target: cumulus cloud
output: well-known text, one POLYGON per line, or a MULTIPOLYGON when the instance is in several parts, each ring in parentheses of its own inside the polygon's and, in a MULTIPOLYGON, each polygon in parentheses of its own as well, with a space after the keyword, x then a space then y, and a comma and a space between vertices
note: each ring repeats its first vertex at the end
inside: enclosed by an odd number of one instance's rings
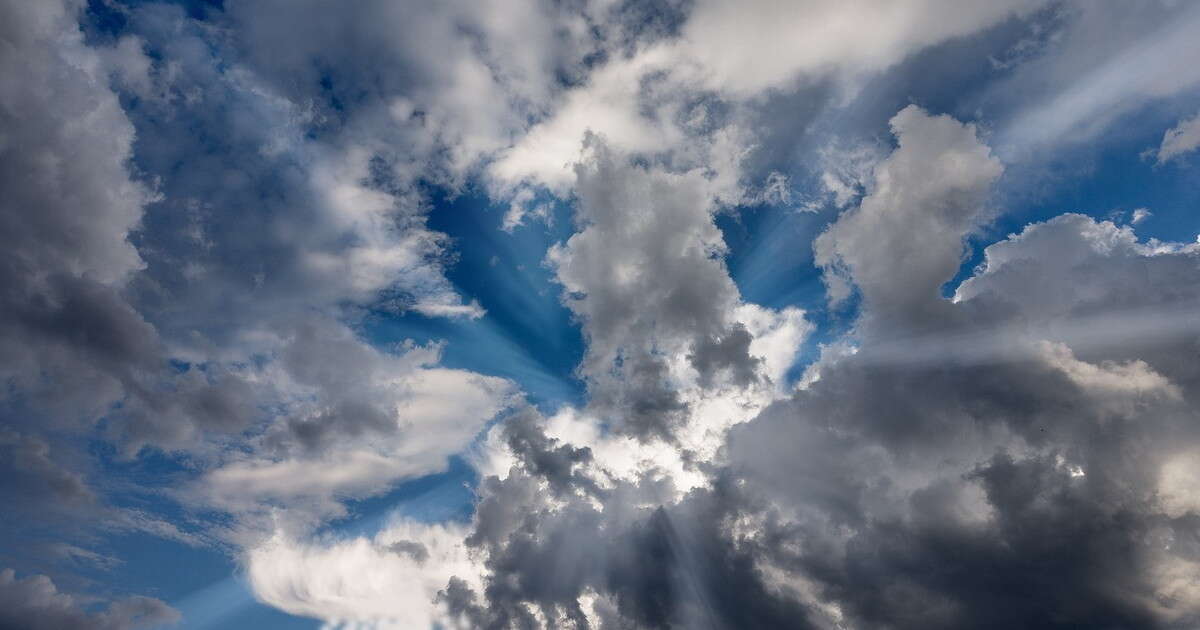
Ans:
MULTIPOLYGON (((1104 7, 1065 2, 753 3, 522 0, 518 5, 262 2, 187 9, 170 3, 66 2, 0 3, 0 226, 10 242, 0 255, 0 499, 15 517, 0 529, 59 563, 113 572, 121 563, 96 543, 109 533, 145 534, 234 554, 260 602, 335 627, 824 628, 1194 627, 1200 620, 1198 509, 1200 244, 1140 238, 1144 207, 1125 225, 1068 212, 995 239, 987 230, 1001 206, 991 193, 1021 156, 1095 138, 1119 116, 1193 90, 1197 11, 1188 6, 1104 7), (487 282, 453 282, 456 258, 478 242, 452 239, 441 201, 462 194, 487 197, 500 238, 530 243, 580 334, 581 400, 530 403, 518 382, 493 376, 488 352, 450 354, 440 332, 494 330, 487 282), (811 299, 751 302, 726 239, 763 208, 804 217, 810 228, 771 235, 813 266, 811 299), (460 454, 475 472, 471 516, 438 523, 393 513, 362 529, 343 529, 361 499, 379 498, 406 480, 443 471, 460 454), (959 84, 901 94, 914 68, 934 75, 947 51, 990 68, 960 101, 944 95, 959 84), (435 331, 422 340, 380 344, 379 321, 435 331), (977 268, 962 269, 972 237, 989 238, 977 268), (173 471, 143 484, 139 456, 173 471)), ((135 628, 172 623, 179 615, 160 600, 64 594, 48 577, 0 571, 0 626, 135 628)), ((1177 162, 1196 147, 1196 119, 1186 119, 1163 135, 1157 163, 1177 162)))
MULTIPOLYGON (((925 276, 922 257, 895 256, 889 268, 847 264, 845 272, 865 293, 864 327, 857 351, 819 364, 820 379, 732 432, 729 444, 731 463, 750 493, 768 501, 762 536, 774 543, 759 561, 785 584, 808 584, 828 606, 830 622, 898 627, 1037 626, 1061 623, 1185 627, 1196 619, 1197 601, 1178 581, 1197 565, 1190 550, 1147 541, 1177 539, 1185 502, 1178 493, 1188 458, 1174 445, 1194 442, 1194 370, 1182 358, 1194 351, 1196 327, 1192 321, 1160 329, 1155 320, 1121 315, 1133 303, 1145 314, 1183 312, 1194 303, 1196 252, 1193 246, 1138 242, 1130 228, 1068 214, 988 247, 984 265, 947 301, 935 291, 955 266, 925 276), (905 310, 889 312, 895 302, 873 298, 871 284, 911 289, 905 310), (1031 557, 1042 567, 1032 576, 1031 557)), ((941 233, 945 262, 956 262, 967 223, 941 233)), ((933 203, 924 211, 939 217, 946 207, 933 203)), ((931 157, 955 154, 945 146, 931 157)))
MULTIPOLYGON (((704 615, 705 598, 671 562, 693 544, 708 545, 709 530, 676 541, 677 519, 693 522, 725 518, 724 507, 704 499, 686 499, 709 485, 708 466, 716 460, 726 431, 787 392, 786 373, 810 327, 799 309, 774 310, 743 302, 718 256, 725 244, 713 221, 713 187, 700 172, 677 174, 640 166, 596 137, 577 169, 576 234, 546 255, 563 289, 563 300, 580 320, 590 345, 579 371, 588 387, 589 403, 585 408, 565 407, 549 418, 530 406, 519 406, 494 427, 474 453, 475 466, 482 473, 473 521, 458 532, 466 559, 421 607, 414 602, 401 618, 396 608, 369 614, 392 600, 370 590, 347 587, 345 609, 361 611, 343 619, 329 604, 331 577, 313 572, 286 572, 297 585, 286 587, 281 576, 272 574, 272 554, 252 552, 257 592, 267 600, 331 622, 350 620, 387 625, 434 619, 446 627, 522 627, 567 623, 583 627, 627 621, 636 625, 662 625, 686 605, 689 615, 704 615)), ((394 544, 362 539, 317 539, 290 543, 330 563, 361 553, 396 555, 394 544)), ((766 590, 744 552, 716 541, 711 556, 698 561, 703 568, 735 561, 750 593, 766 590)), ((785 620, 800 608, 784 604, 760 614, 739 609, 737 592, 723 596, 728 612, 744 622, 785 620)), ((416 579, 408 564, 421 563, 406 544, 396 558, 377 564, 389 582, 416 579)), ((419 532, 403 537, 427 547, 419 532)))
MULTIPOLYGON (((436 599, 447 625, 469 627, 858 627, 998 627, 1112 623, 1141 627, 1188 627, 1200 612, 1189 578, 1199 565, 1185 541, 1194 506, 1187 489, 1194 472, 1195 416, 1194 321, 1154 332, 1156 322, 1119 317, 1130 302, 1165 314, 1194 305, 1196 248, 1189 245, 1138 241, 1131 229, 1073 214, 1032 226, 988 248, 983 266, 948 299, 939 290, 960 263, 963 238, 987 218, 981 202, 1001 168, 968 125, 908 108, 899 117, 900 146, 878 166, 867 196, 826 233, 847 263, 842 270, 866 297, 854 353, 833 353, 813 367, 820 376, 730 428, 719 455, 672 467, 672 454, 688 450, 668 441, 641 441, 602 430, 592 411, 565 410, 549 418, 528 409, 492 430, 478 464, 484 478, 467 542, 481 564, 454 576, 436 599), (906 220, 892 229, 924 243, 917 254, 898 243, 875 265, 855 250, 858 218, 891 212, 906 220), (1080 330, 1123 319, 1126 329, 1080 330)), ((704 421, 695 404, 682 408, 676 431, 704 421)), ((748 332, 761 335, 743 310, 748 332)), ((580 234, 605 220, 595 215, 580 234)))
POLYGON ((29 392, 30 402, 43 402, 73 418, 82 412, 99 412, 122 395, 130 367, 145 367, 154 357, 155 334, 118 294, 123 282, 145 264, 126 236, 141 220, 143 205, 153 197, 148 188, 132 180, 126 167, 134 132, 109 84, 101 58, 84 45, 74 21, 74 5, 46 4, 9 7, 1 37, 7 50, 0 89, 5 96, 0 112, 5 130, 0 149, 0 174, 7 192, 0 208, 0 220, 12 241, 3 254, 3 325, 0 334, 3 380, 29 392), (65 397, 39 386, 34 374, 51 374, 69 384, 74 395, 65 397))
POLYGON ((92 612, 88 610, 87 603, 59 590, 46 575, 35 575, 19 578, 11 568, 0 570, 0 627, 34 630, 58 630, 64 628, 95 628, 99 630, 132 630, 140 628, 155 628, 173 624, 181 619, 179 613, 159 600, 146 597, 132 597, 114 601, 101 610, 92 612))
POLYGON ((553 247, 546 256, 564 290, 564 302, 582 322, 589 350, 580 369, 596 407, 638 435, 668 437, 687 405, 677 394, 669 373, 671 358, 691 348, 691 364, 707 382, 724 370, 743 382, 754 378, 754 358, 748 353, 749 334, 731 318, 739 300, 737 291, 720 258, 725 246, 712 217, 714 209, 710 183, 698 172, 679 174, 649 171, 629 164, 597 137, 590 146, 593 153, 577 166, 579 205, 575 220, 581 229, 563 245, 553 247))
POLYGON ((506 403, 512 386, 504 380, 438 367, 439 344, 390 351, 363 343, 353 327, 364 309, 471 320, 485 311, 454 288, 444 273, 453 262, 445 236, 426 227, 427 200, 414 181, 428 174, 353 136, 316 138, 313 131, 328 112, 275 90, 269 79, 242 65, 224 66, 219 32, 190 18, 176 6, 92 7, 117 12, 135 34, 111 41, 80 28, 87 8, 79 2, 4 3, 0 91, 0 178, 6 183, 0 221, 12 241, 1 256, 0 376, 6 384, 0 402, 0 445, 7 453, 3 494, 23 516, 5 530, 30 540, 86 528, 147 533, 191 544, 246 535, 265 500, 297 500, 296 520, 339 511, 339 500, 381 492, 401 478, 441 470, 506 403), (89 477, 102 467, 80 444, 95 439, 115 445, 119 457, 134 459, 147 448, 192 458, 188 465, 207 489, 175 488, 163 493, 194 509, 220 509, 246 516, 245 521, 197 534, 142 510, 121 508, 89 477), (298 488, 296 471, 323 471, 322 482, 298 488), (34 527, 29 523, 65 513, 89 518, 34 527))
POLYGON ((952 278, 961 263, 964 237, 986 219, 984 203, 990 186, 1002 172, 1002 165, 978 139, 973 126, 962 124, 947 116, 932 116, 915 106, 909 106, 892 118, 891 125, 900 147, 874 169, 873 184, 859 206, 843 214, 814 244, 816 263, 825 269, 825 279, 833 303, 848 298, 851 283, 861 291, 871 313, 892 324, 896 320, 920 320, 927 316, 925 309, 937 304, 941 286, 952 278), (898 264, 907 271, 902 277, 894 273, 898 264))

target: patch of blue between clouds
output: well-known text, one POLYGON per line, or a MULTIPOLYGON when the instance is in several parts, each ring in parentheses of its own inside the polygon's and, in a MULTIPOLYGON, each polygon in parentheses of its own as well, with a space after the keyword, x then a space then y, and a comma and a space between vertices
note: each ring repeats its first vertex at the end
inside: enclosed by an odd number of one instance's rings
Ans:
POLYGON ((1064 213, 1078 213, 1132 227, 1142 243, 1152 238, 1164 241, 1191 242, 1200 234, 1200 187, 1196 186, 1194 171, 1178 163, 1157 164, 1151 153, 1160 145, 1164 130, 1172 126, 1179 115, 1174 109, 1151 105, 1117 121, 1102 142, 1084 143, 1072 150, 1061 151, 1050 164, 1010 165, 998 185, 994 198, 998 217, 968 240, 965 261, 956 277, 942 288, 946 296, 951 295, 960 283, 972 275, 984 259, 984 249, 991 244, 1021 232, 1027 225, 1048 220, 1064 213), (1146 209, 1150 215, 1133 226, 1133 213, 1139 209, 1146 209), (1030 187, 1030 180, 1040 185, 1030 187))
POLYGON ((812 241, 837 214, 831 207, 817 212, 804 212, 788 204, 776 205, 764 204, 744 207, 718 215, 715 222, 723 234, 728 251, 725 261, 731 277, 738 287, 744 301, 775 309, 793 306, 804 309, 806 318, 814 325, 814 329, 797 353, 795 362, 787 374, 787 385, 792 385, 802 376, 805 368, 819 358, 821 345, 830 343, 843 335, 852 323, 856 305, 856 298, 836 308, 828 308, 820 271, 813 263, 812 241))
MULTIPOLYGON (((409 340, 418 343, 444 342, 441 366, 512 379, 528 400, 547 414, 565 405, 582 405, 585 389, 573 372, 583 356, 583 342, 579 325, 559 300, 561 286, 554 282, 552 271, 544 265, 545 253, 555 243, 566 241, 572 230, 567 204, 538 199, 554 209, 548 220, 534 219, 508 233, 500 230, 505 208, 491 203, 482 195, 470 191, 457 196, 436 193, 434 208, 429 217, 429 227, 450 236, 456 259, 445 274, 466 300, 476 300, 487 313, 478 319, 431 318, 412 312, 373 311, 361 326, 361 333, 370 342, 381 347, 394 347, 409 340)), ((427 522, 470 519, 478 477, 462 458, 454 457, 445 472, 400 484, 392 492, 349 504, 352 516, 331 524, 326 530, 342 535, 374 535, 392 513, 427 522)))
POLYGON ((394 313, 375 311, 362 325, 364 337, 372 343, 389 346, 410 339, 418 343, 445 341, 442 365, 510 379, 519 385, 531 403, 550 413, 564 404, 581 404, 584 395, 583 384, 573 375, 584 351, 580 327, 559 300, 561 286, 554 282, 552 271, 542 264, 549 246, 570 236, 571 226, 566 208, 559 204, 551 226, 538 221, 517 228, 512 234, 499 230, 505 208, 494 205, 478 194, 465 194, 456 198, 438 197, 428 225, 454 239, 451 248, 458 260, 447 269, 447 277, 467 300, 476 300, 487 313, 479 319, 430 318, 414 312, 394 313))
POLYGON ((321 627, 319 622, 289 615, 257 601, 235 563, 222 554, 144 535, 129 535, 110 540, 114 550, 125 562, 119 571, 125 585, 134 591, 163 599, 179 611, 184 620, 172 630, 216 630, 228 628, 260 628, 274 630, 310 630, 321 627))
MULTIPOLYGON (((222 551, 202 544, 194 545, 140 532, 110 534, 96 549, 121 561, 115 566, 83 572, 87 578, 103 583, 111 590, 132 592, 161 599, 182 613, 182 622, 172 630, 215 630, 227 628, 262 628, 268 630, 312 630, 321 626, 317 621, 293 616, 256 601, 235 560, 222 551)), ((187 513, 177 504, 153 489, 171 487, 195 474, 187 462, 156 450, 147 449, 132 461, 120 458, 110 444, 97 440, 89 444, 89 450, 103 468, 110 487, 106 489, 113 504, 127 510, 135 510, 176 525, 186 534, 193 533, 185 523, 195 524, 196 515, 187 513)))
POLYGON ((450 457, 446 471, 399 483, 393 490, 381 495, 347 503, 348 516, 329 523, 317 533, 345 537, 371 537, 387 526, 391 518, 398 517, 427 523, 468 522, 473 513, 474 489, 479 481, 479 475, 462 456, 450 457))

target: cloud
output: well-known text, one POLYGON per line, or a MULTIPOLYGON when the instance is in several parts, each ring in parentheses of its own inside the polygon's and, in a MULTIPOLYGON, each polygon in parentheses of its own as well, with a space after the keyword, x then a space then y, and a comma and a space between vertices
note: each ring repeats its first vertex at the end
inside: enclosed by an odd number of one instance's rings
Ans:
POLYGON ((749 97, 765 90, 786 88, 795 79, 829 73, 841 73, 851 78, 884 70, 924 47, 981 30, 1006 18, 1035 9, 1041 2, 918 2, 897 6, 879 1, 849 5, 814 2, 784 3, 761 1, 735 9, 721 2, 698 2, 684 29, 681 45, 685 58, 697 60, 704 83, 712 89, 749 97))
POLYGON ((145 265, 126 235, 141 221, 143 205, 153 197, 149 189, 132 180, 125 164, 130 157, 134 131, 109 86, 107 75, 98 55, 84 45, 74 22, 73 6, 46 2, 37 6, 11 7, 0 37, 12 52, 5 56, 0 92, 5 95, 0 111, 5 132, 0 148, 0 177, 7 192, 0 206, 0 223, 11 240, 0 261, 3 309, 0 343, 3 380, 28 391, 32 403, 42 402, 74 416, 79 412, 71 403, 99 412, 121 395, 128 365, 144 366, 154 350, 154 334, 117 293, 125 280, 145 265), (31 375, 52 374, 72 385, 73 396, 64 396, 44 390, 31 375))
POLYGON ((50 447, 46 441, 36 436, 24 435, 10 429, 0 429, 0 452, 5 452, 4 463, 0 477, 3 490, 14 510, 28 509, 33 506, 43 509, 56 509, 89 506, 96 502, 96 495, 79 473, 65 468, 51 456, 50 447))
POLYGON ((1048 45, 1051 52, 1018 67, 1012 78, 992 88, 1000 101, 1013 99, 1018 93, 1025 102, 997 136, 996 149, 1003 155, 1017 157, 1034 150, 1050 150, 1060 143, 1078 143, 1095 137, 1121 116, 1146 103, 1191 91, 1200 79, 1200 72, 1186 61, 1196 55, 1197 45, 1192 35, 1200 22, 1200 12, 1189 5, 1149 5, 1112 11, 1084 3, 1064 5, 1071 17, 1048 45))
MULTIPOLYGON (((589 133, 603 136, 614 149, 674 165, 679 171, 703 166, 728 185, 721 201, 732 204, 744 200, 742 160, 754 147, 774 140, 758 128, 765 118, 755 114, 769 95, 833 82, 850 95, 869 79, 927 47, 976 32, 1039 7, 1042 2, 1013 2, 926 3, 907 4, 903 8, 882 4, 835 5, 817 2, 790 3, 754 2, 738 7, 735 20, 729 7, 717 2, 696 2, 676 33, 628 51, 613 51, 577 85, 563 94, 555 109, 522 133, 487 166, 494 194, 510 194, 528 185, 544 187, 561 196, 568 194, 572 181, 571 165, 576 164, 589 133)), ((814 89, 807 107, 836 106, 836 95, 814 89)), ((787 123, 771 118, 769 126, 787 123)))
POLYGON ((476 563, 464 542, 466 532, 463 526, 455 524, 425 524, 401 519, 392 521, 373 537, 303 542, 278 536, 251 551, 247 560, 247 576, 257 596, 262 600, 287 612, 324 619, 333 624, 367 624, 373 628, 430 627, 447 619, 437 602, 438 594, 455 575, 469 576, 477 573, 476 563))
MULTIPOLYGON (((1147 541, 1177 539, 1190 500, 1180 494, 1190 461, 1179 445, 1193 443, 1196 372, 1184 358, 1194 349, 1195 323, 1158 326, 1194 305, 1196 250, 1190 245, 1138 241, 1130 228, 1066 214, 986 248, 984 263, 948 302, 935 289, 952 274, 967 221, 942 233, 946 250, 925 246, 930 257, 893 255, 889 266, 847 264, 846 279, 863 288, 864 308, 857 350, 818 363, 819 379, 730 432, 729 463, 747 494, 765 503, 752 539, 770 541, 757 561, 784 584, 806 585, 824 605, 828 623, 894 627, 1038 627, 1059 624, 1185 627, 1195 621, 1200 601, 1180 583, 1198 567, 1191 551, 1147 541), (923 273, 927 260, 941 260, 938 273, 923 273), (903 301, 890 299, 892 286, 908 292, 903 301), (1134 304, 1142 314, 1120 314, 1134 304)), ((918 169, 899 182, 882 180, 898 173, 883 166, 876 171, 876 192, 930 179, 918 169)), ((946 205, 931 203, 913 211, 943 217, 946 205)), ((941 145, 925 162, 956 154, 954 145, 941 145)), ((835 224, 871 207, 873 192, 835 224)), ((888 162, 905 152, 904 139, 888 162)))
POLYGON ((185 503, 226 511, 238 517, 239 537, 244 543, 283 527, 288 533, 344 512, 343 501, 381 493, 399 480, 443 471, 448 457, 464 450, 489 421, 507 406, 514 392, 511 382, 466 371, 436 367, 440 349, 415 347, 400 355, 385 354, 335 326, 314 324, 293 341, 280 361, 289 378, 291 403, 286 414, 249 444, 250 452, 231 452, 178 495, 185 503), (289 506, 285 513, 273 508, 277 505, 289 506))
MULTIPOLYGON (((1193 627, 1200 618, 1200 557, 1194 548, 1200 370, 1195 362, 1198 244, 1139 238, 1144 208, 1123 225, 1070 213, 1030 224, 986 247, 980 265, 964 274, 965 241, 984 233, 999 207, 992 189, 1027 151, 1067 151, 1146 103, 1190 94, 1196 11, 1188 6, 1104 7, 1066 2, 775 3, 527 1, 501 7, 454 0, 427 6, 370 0, 343 7, 303 0, 187 8, 168 3, 5 3, 0 22, 0 230, 10 241, 0 256, 0 498, 9 508, 5 534, 70 570, 121 570, 103 536, 138 533, 235 554, 260 602, 337 627, 784 627, 807 628, 1193 627), (584 402, 530 406, 516 383, 482 373, 496 368, 436 340, 379 344, 374 324, 384 321, 440 334, 500 323, 483 308, 524 302, 455 286, 456 248, 473 261, 475 241, 440 232, 442 198, 487 195, 505 237, 545 247, 544 264, 585 342, 575 375, 587 390, 584 402), (769 237, 800 261, 811 250, 831 308, 752 303, 732 275, 728 236, 795 202, 807 215, 769 237), (425 524, 393 514, 377 532, 340 531, 358 500, 383 497, 404 480, 440 472, 459 454, 479 473, 470 520, 425 524), (791 372, 815 333, 821 345, 799 384, 791 372), (570 225, 551 224, 551 205, 571 210, 570 225), (970 79, 910 82, 949 69, 970 79)), ((171 622, 179 616, 159 600, 64 594, 43 574, 20 578, 0 571, 0 626, 133 628, 171 622)), ((1194 149, 1195 119, 1166 132, 1156 155, 1162 165, 1194 149)))
POLYGON ((180 620, 180 614, 159 600, 146 597, 132 597, 114 601, 99 611, 89 611, 84 602, 69 594, 60 591, 46 575, 33 575, 18 579, 13 569, 0 569, 0 627, 33 630, 59 630, 63 628, 94 628, 98 630, 129 630, 171 625, 180 620))
MULTIPOLYGON (((821 377, 730 429, 719 455, 702 459, 700 482, 666 465, 677 446, 653 441, 655 455, 639 460, 635 439, 616 451, 585 411, 513 417, 489 436, 470 543, 484 559, 484 572, 453 579, 439 597, 451 618, 468 627, 575 625, 591 627, 744 626, 802 627, 997 627, 1116 623, 1141 627, 1187 627, 1200 613, 1200 601, 1186 585, 1199 566, 1188 547, 1162 544, 1185 538, 1193 504, 1186 490, 1192 471, 1197 373, 1190 360, 1195 323, 1159 330, 1154 320, 1115 317, 1130 303, 1166 313, 1193 305, 1195 247, 1137 240, 1131 229, 1070 214, 1029 228, 988 248, 984 263, 950 300, 939 291, 960 265, 962 239, 986 219, 984 197, 1001 168, 969 126, 913 108, 899 115, 900 146, 876 168, 867 196, 828 231, 846 258, 845 275, 866 297, 853 353, 831 354, 814 367, 821 377), (886 211, 897 214, 896 238, 924 239, 919 250, 884 240, 878 264, 855 251, 854 228, 886 211)), ((689 404, 675 430, 705 422, 689 404)))
POLYGON ((174 5, 103 6, 119 14, 129 34, 117 39, 80 28, 89 16, 81 2, 6 4, 0 42, 6 49, 0 86, 0 175, 7 193, 0 203, 0 225, 13 240, 0 256, 1 448, 9 453, 2 493, 22 516, 5 526, 23 541, 82 534, 91 547, 98 532, 139 532, 195 545, 253 539, 269 500, 296 500, 294 524, 338 512, 345 497, 376 495, 403 477, 443 470, 447 457, 463 450, 512 395, 510 382, 461 370, 439 368, 439 344, 388 351, 363 342, 356 332, 364 310, 469 319, 484 315, 477 301, 463 297, 444 274, 453 261, 446 236, 426 227, 428 200, 416 181, 436 174, 396 158, 386 138, 315 132, 329 112, 280 92, 271 80, 235 58, 220 25, 202 24, 174 5), (94 442, 130 461, 149 448, 186 467, 184 484, 149 489, 157 505, 173 498, 186 510, 228 510, 234 519, 221 525, 169 522, 149 508, 126 509, 113 504, 129 498, 124 481, 112 484, 102 457, 80 445, 94 442))
POLYGON ((503 148, 525 127, 527 119, 542 117, 553 107, 561 89, 559 79, 577 77, 584 71, 584 57, 596 48, 596 34, 589 24, 588 7, 529 0, 516 9, 495 10, 464 1, 427 6, 376 2, 360 3, 350 10, 317 2, 231 5, 223 16, 247 65, 273 88, 295 103, 314 102, 326 118, 326 127, 362 141, 379 134, 402 140, 405 150, 396 152, 400 160, 418 169, 425 160, 437 162, 432 171, 457 182, 486 155, 503 148))
POLYGON ((577 231, 565 244, 553 246, 546 257, 563 289, 563 302, 580 319, 589 347, 579 372, 588 384, 593 407, 640 436, 670 437, 686 406, 672 387, 669 361, 672 356, 688 352, 702 379, 710 380, 726 369, 743 381, 754 378, 754 360, 748 352, 749 334, 732 319, 740 297, 719 256, 725 251, 721 235, 713 221, 712 185, 697 171, 677 175, 626 164, 628 159, 597 137, 590 143, 591 154, 577 166, 577 231))
POLYGON ((1157 163, 1162 164, 1177 158, 1194 150, 1200 145, 1200 114, 1188 119, 1182 120, 1174 127, 1166 131, 1156 155, 1157 163))
MULTIPOLYGON (((700 171, 675 174, 641 166, 596 138, 577 170, 576 234, 548 253, 548 261, 563 287, 563 300, 581 320, 590 350, 580 369, 592 399, 584 409, 565 407, 551 417, 519 404, 489 431, 473 457, 482 475, 473 522, 457 532, 471 563, 457 563, 453 578, 440 584, 436 597, 398 611, 392 597, 345 583, 318 570, 283 570, 295 584, 282 587, 282 576, 254 582, 260 596, 289 610, 335 623, 345 621, 367 624, 423 623, 432 618, 449 627, 499 627, 558 623, 599 624, 623 617, 641 625, 678 617, 683 606, 692 620, 704 614, 705 599, 673 563, 657 568, 659 554, 687 554, 692 542, 672 540, 679 526, 670 519, 704 523, 725 509, 699 499, 695 508, 675 506, 690 493, 705 493, 707 463, 715 459, 726 431, 787 391, 785 375, 810 327, 799 309, 774 310, 742 302, 719 257, 724 242, 713 221, 713 187, 700 171), (653 592, 660 584, 670 585, 678 594, 653 592), (354 593, 342 602, 334 592, 354 593)), ((306 556, 327 563, 394 553, 392 542, 373 545, 360 539, 303 542, 306 556)), ((714 540, 711 556, 697 561, 702 568, 734 563, 747 592, 764 592, 745 551, 714 540)), ((786 601, 755 615, 737 606, 738 593, 724 594, 721 613, 733 620, 779 622, 800 610, 786 601)), ((387 571, 386 581, 413 579, 396 564, 420 562, 408 552, 371 562, 372 570, 387 571)), ((274 562, 270 542, 250 551, 252 570, 268 576, 289 562, 274 562)), ((697 545, 709 544, 707 530, 695 536, 697 545)), ((428 546, 418 533, 402 537, 428 546)), ((706 581, 704 589, 716 593, 717 583, 706 581)), ((432 550, 426 566, 438 562, 432 550)))
POLYGON ((984 204, 989 188, 1004 169, 988 148, 978 140, 974 126, 962 124, 947 116, 932 116, 915 106, 909 106, 892 118, 891 125, 900 147, 875 167, 873 184, 859 206, 846 212, 814 242, 815 262, 823 268, 831 299, 835 304, 848 297, 851 281, 861 292, 870 312, 890 324, 895 320, 918 320, 929 315, 923 310, 936 304, 942 285, 952 278, 962 261, 963 239, 986 219, 984 204), (904 277, 895 276, 896 265, 905 267, 904 277))

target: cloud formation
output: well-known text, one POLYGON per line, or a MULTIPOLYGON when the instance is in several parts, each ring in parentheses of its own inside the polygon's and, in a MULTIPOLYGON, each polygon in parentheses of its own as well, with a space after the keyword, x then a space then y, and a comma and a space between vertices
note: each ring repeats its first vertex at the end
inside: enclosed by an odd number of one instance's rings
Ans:
POLYGON ((1200 246, 1179 218, 1198 135, 1194 57, 1200 11, 1171 3, 1118 7, 1072 2, 779 3, 522 1, 514 5, 284 2, 0 2, 0 233, 0 505, 0 627, 151 628, 179 622, 188 607, 141 595, 125 581, 120 548, 146 535, 236 564, 258 603, 337 628, 1189 628, 1199 623, 1200 325, 1200 246), (555 400, 503 364, 518 344, 547 365, 579 364, 552 376, 580 396, 555 400), (560 321, 512 309, 555 309, 567 330, 513 336, 513 320, 560 321), (482 272, 512 262, 518 282, 491 282, 482 272), (1082 194, 1091 172, 1119 184, 1082 194), (538 337, 578 339, 568 351, 538 337))
POLYGON ((157 599, 137 596, 115 601, 101 611, 89 612, 75 597, 59 591, 47 576, 37 575, 17 578, 13 569, 0 569, 0 627, 34 630, 58 630, 62 628, 95 628, 99 630, 128 630, 157 627, 180 620, 179 613, 157 599))
POLYGON ((1187 119, 1182 120, 1175 126, 1165 132, 1160 146, 1155 157, 1160 165, 1193 151, 1200 146, 1200 114, 1187 119))

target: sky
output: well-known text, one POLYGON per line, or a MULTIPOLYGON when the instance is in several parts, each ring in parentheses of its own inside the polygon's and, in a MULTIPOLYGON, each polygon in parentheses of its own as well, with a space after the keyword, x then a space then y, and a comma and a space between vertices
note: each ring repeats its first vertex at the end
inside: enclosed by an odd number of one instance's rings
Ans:
POLYGON ((1167 0, 933 0, 887 1, 543 0, 409 2, 405 0, 0 0, 0 629, 682 629, 1197 628, 1200 614, 1200 4, 1167 0))

